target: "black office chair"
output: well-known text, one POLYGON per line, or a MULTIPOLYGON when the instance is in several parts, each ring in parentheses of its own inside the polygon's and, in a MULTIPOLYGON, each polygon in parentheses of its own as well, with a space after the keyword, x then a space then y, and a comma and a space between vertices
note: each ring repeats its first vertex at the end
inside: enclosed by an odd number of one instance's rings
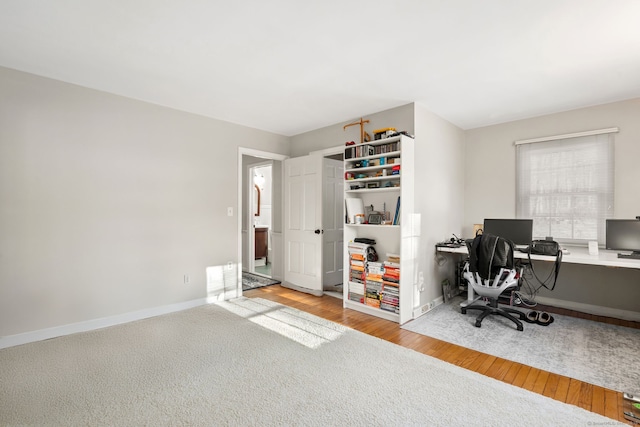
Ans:
POLYGON ((483 234, 466 241, 469 254, 469 261, 465 266, 463 276, 478 295, 487 299, 488 303, 478 301, 461 308, 461 313, 466 314, 467 310, 481 310, 480 315, 476 318, 475 326, 480 327, 483 319, 492 313, 509 319, 515 323, 518 331, 523 331, 523 325, 521 321, 525 319, 525 314, 513 308, 498 306, 498 298, 506 290, 518 288, 518 281, 521 274, 515 267, 513 254, 514 248, 513 243, 501 237, 488 234, 483 234))

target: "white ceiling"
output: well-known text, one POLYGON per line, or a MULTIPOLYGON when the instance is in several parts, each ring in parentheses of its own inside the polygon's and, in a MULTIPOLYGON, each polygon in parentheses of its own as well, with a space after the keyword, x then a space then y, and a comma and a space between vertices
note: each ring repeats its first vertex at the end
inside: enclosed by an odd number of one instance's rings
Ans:
POLYGON ((0 5, 0 65, 72 83, 289 136, 415 101, 464 129, 631 98, 640 97, 640 0, 240 0, 232 1, 200 0, 1 0, 0 5))

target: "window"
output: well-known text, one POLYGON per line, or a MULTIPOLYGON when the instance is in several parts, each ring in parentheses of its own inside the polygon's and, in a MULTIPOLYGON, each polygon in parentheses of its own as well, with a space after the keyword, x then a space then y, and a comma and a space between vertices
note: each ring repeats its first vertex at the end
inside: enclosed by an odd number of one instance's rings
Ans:
POLYGON ((517 197, 517 218, 533 218, 533 239, 542 239, 548 236, 565 243, 582 243, 595 240, 604 245, 605 237, 605 219, 613 217, 614 175, 613 132, 617 132, 617 128, 516 142, 517 197))

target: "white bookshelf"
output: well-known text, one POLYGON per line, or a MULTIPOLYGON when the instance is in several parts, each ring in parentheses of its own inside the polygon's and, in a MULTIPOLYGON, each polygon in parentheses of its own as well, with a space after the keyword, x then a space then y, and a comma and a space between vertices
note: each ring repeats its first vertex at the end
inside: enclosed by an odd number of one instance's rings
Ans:
POLYGON ((373 206, 373 212, 389 212, 390 221, 394 219, 398 197, 400 197, 400 207, 399 224, 391 225, 354 223, 354 217, 349 218, 344 230, 344 307, 382 318, 402 323, 412 319, 413 305, 413 297, 412 292, 417 260, 417 240, 419 236, 420 218, 414 211, 414 140, 406 136, 398 136, 345 147, 345 199, 360 198, 367 213, 367 207, 373 206), (348 244, 357 237, 374 239, 379 262, 385 261, 387 253, 400 254, 399 313, 388 311, 359 302, 350 300, 350 288, 353 284, 350 280, 350 260, 348 244), (399 164, 401 173, 393 176, 393 168, 399 164), (360 156, 354 156, 354 151, 359 151, 360 156), (352 151, 353 147, 362 147, 352 151))

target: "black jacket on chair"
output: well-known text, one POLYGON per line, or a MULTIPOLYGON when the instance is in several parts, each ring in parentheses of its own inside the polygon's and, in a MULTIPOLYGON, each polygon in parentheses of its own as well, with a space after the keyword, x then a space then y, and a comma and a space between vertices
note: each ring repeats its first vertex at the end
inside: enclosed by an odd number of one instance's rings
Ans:
POLYGON ((482 234, 466 241, 469 254, 469 271, 478 273, 482 279, 488 279, 493 277, 501 268, 514 269, 514 259, 513 254, 514 250, 514 246, 512 242, 501 237, 489 234, 482 234))

